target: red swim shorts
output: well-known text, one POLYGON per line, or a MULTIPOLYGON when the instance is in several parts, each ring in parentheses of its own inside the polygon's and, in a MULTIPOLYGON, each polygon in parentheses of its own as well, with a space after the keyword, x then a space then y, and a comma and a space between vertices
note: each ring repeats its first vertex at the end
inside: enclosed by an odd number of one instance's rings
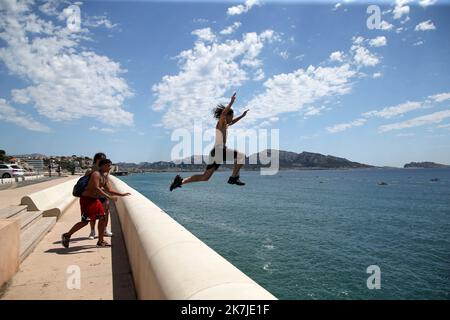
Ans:
POLYGON ((105 216, 104 209, 102 204, 98 198, 86 197, 80 197, 81 219, 83 221, 94 221, 101 218, 105 216))

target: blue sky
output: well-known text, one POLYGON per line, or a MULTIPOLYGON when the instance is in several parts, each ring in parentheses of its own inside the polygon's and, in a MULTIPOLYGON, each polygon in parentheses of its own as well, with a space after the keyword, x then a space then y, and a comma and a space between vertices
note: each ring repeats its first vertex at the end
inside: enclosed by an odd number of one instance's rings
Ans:
POLYGON ((0 147, 11 154, 40 152, 49 155, 91 155, 100 150, 106 152, 112 160, 133 162, 167 160, 176 142, 171 141, 171 134, 181 127, 193 132, 194 121, 201 121, 205 128, 214 126, 211 110, 217 102, 225 102, 234 91, 239 95, 234 108, 239 112, 250 107, 249 115, 230 129, 236 136, 254 129, 280 129, 280 149, 298 152, 308 151, 334 155, 369 164, 400 166, 409 161, 432 161, 450 164, 450 18, 450 2, 429 0, 380 2, 381 29, 367 29, 367 2, 348 1, 311 4, 299 1, 186 2, 122 1, 26 1, 0 0, 0 147), (79 30, 67 31, 68 7, 74 4, 80 7, 81 25, 79 30))

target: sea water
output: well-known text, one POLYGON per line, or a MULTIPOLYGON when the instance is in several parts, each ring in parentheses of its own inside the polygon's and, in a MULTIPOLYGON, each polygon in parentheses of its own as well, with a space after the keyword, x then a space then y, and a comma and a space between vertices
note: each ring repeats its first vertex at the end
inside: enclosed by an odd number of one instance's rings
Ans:
MULTIPOLYGON (((176 173, 152 173, 129 175, 121 179, 147 197, 195 235, 245 273, 280 299, 450 299, 450 169, 360 169, 355 170, 329 170, 281 171, 275 176, 261 176, 258 171, 242 171, 240 179, 247 183, 243 187, 227 184, 230 172, 216 172, 208 182, 190 184, 170 192, 168 188, 176 173), (380 289, 369 289, 367 268, 374 264, 380 268, 380 289), (378 185, 384 181, 388 185, 378 185), (429 181, 436 178, 440 181, 429 181)), ((182 177, 190 175, 183 172, 182 177)))

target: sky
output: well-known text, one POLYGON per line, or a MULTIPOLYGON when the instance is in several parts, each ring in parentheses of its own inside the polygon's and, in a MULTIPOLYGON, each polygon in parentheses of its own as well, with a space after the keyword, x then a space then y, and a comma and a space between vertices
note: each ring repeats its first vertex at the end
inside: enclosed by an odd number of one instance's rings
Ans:
POLYGON ((218 103, 227 103, 233 92, 238 92, 234 108, 237 115, 249 108, 248 115, 230 129, 230 138, 264 130, 279 130, 279 149, 297 152, 307 151, 333 155, 368 164, 383 166, 400 166, 411 161, 431 161, 450 164, 450 1, 429 0, 378 2, 380 20, 367 7, 375 2, 345 1, 340 2, 268 1, 138 1, 74 1, 0 0, 0 148, 11 154, 40 153, 48 155, 91 155, 102 150, 115 162, 135 162, 169 160, 176 143, 171 136, 180 129, 193 133, 200 122, 203 129, 215 127, 211 111, 218 103), (79 21, 74 8, 79 8, 79 21))

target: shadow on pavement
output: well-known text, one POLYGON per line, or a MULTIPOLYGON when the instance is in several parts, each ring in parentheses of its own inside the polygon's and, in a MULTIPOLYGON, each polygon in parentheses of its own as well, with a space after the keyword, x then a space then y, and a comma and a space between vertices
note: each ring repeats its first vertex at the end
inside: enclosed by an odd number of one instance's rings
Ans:
MULTIPOLYGON (((81 246, 75 246, 67 248, 62 247, 60 248, 53 248, 46 251, 44 252, 47 253, 66 254, 70 254, 81 253, 80 251, 90 249, 95 249, 97 248, 96 245, 83 245, 81 246)), ((87 253, 94 252, 96 251, 90 250, 88 251, 83 251, 82 253, 87 253)))
POLYGON ((112 247, 111 248, 113 287, 113 300, 133 300, 137 299, 130 265, 129 264, 128 256, 122 232, 118 215, 114 204, 110 202, 110 210, 111 230, 114 236, 110 238, 112 247))
MULTIPOLYGON (((93 242, 94 244, 94 240, 88 239, 88 237, 78 237, 76 238, 72 238, 70 239, 71 243, 74 242, 79 241, 83 241, 88 240, 93 242)), ((61 240, 53 242, 53 244, 61 244, 61 240)), ((97 237, 96 238, 97 240, 97 237)))

